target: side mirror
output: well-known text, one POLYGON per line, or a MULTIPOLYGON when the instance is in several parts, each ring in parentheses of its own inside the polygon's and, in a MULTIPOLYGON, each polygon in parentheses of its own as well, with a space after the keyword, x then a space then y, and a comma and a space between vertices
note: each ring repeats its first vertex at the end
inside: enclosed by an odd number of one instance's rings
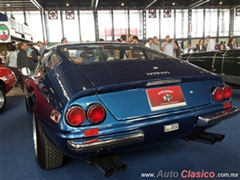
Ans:
POLYGON ((25 67, 21 69, 21 73, 25 76, 29 76, 31 73, 30 69, 26 67, 25 67))

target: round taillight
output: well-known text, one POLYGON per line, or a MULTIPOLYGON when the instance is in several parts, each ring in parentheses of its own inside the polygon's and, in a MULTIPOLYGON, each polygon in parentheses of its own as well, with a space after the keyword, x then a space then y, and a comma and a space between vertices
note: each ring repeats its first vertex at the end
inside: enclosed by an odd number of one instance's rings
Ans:
POLYGON ((106 114, 105 110, 102 106, 98 104, 93 104, 95 105, 91 105, 88 109, 87 114, 88 119, 93 123, 97 123, 102 122, 105 118, 106 114))
POLYGON ((230 86, 226 86, 223 88, 224 92, 224 98, 228 99, 229 97, 230 99, 233 93, 233 91, 231 87, 230 86))
POLYGON ((84 121, 86 117, 84 109, 80 108, 82 107, 74 106, 76 107, 72 107, 67 111, 66 118, 68 123, 73 126, 77 126, 81 125, 84 121))
POLYGON ((213 93, 214 99, 218 101, 223 100, 224 96, 224 90, 222 88, 218 87, 215 89, 214 89, 213 93))

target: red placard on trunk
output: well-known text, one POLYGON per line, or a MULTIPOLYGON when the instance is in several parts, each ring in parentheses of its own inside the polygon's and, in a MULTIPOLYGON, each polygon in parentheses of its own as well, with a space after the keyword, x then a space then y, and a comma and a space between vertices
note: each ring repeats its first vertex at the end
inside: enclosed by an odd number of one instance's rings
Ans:
POLYGON ((182 106, 186 106, 187 104, 186 102, 180 86, 171 86, 167 87, 147 89, 146 92, 148 99, 149 104, 151 109, 151 111, 161 110, 171 108, 182 106))

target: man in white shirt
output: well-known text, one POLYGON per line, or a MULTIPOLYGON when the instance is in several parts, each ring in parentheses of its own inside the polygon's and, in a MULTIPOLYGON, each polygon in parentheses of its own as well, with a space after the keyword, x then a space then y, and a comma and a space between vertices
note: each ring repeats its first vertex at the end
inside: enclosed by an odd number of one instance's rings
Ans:
POLYGON ((178 49, 178 47, 175 43, 174 39, 171 40, 169 35, 167 35, 166 38, 166 42, 162 44, 161 50, 165 53, 170 55, 173 56, 174 49, 178 49))
POLYGON ((208 35, 206 38, 206 39, 208 43, 206 52, 207 51, 214 51, 215 49, 215 42, 212 38, 211 40, 211 36, 208 35))
POLYGON ((147 43, 146 42, 145 47, 151 48, 152 42, 153 44, 153 39, 152 38, 148 38, 147 43))
POLYGON ((151 48, 157 51, 160 51, 159 42, 158 43, 158 38, 159 37, 155 36, 153 38, 153 43, 151 44, 151 48))

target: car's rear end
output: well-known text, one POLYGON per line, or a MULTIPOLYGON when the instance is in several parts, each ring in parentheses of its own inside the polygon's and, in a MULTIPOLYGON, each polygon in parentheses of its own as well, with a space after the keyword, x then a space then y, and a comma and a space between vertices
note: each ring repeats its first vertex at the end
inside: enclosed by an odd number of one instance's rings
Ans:
MULTIPOLYGON (((143 147, 151 145, 167 140, 177 138, 183 138, 195 140, 199 138, 198 136, 206 136, 205 129, 211 127, 224 119, 237 114, 239 112, 237 108, 233 107, 231 103, 232 89, 224 84, 219 77, 197 68, 178 60, 169 60, 165 60, 120 62, 109 62, 98 64, 94 64, 78 65, 79 70, 95 87, 96 91, 94 95, 86 96, 76 96, 70 102, 63 115, 62 127, 67 127, 69 132, 63 135, 69 149, 65 149, 66 153, 73 152, 68 155, 73 156, 91 156, 101 155, 107 153, 115 153, 143 147), (129 79, 124 75, 128 73, 129 79), (163 67, 163 65, 168 66, 168 68, 163 67), (197 134, 197 138, 193 135, 197 134), (204 135, 199 134, 204 132, 204 135)), ((218 138, 210 138, 205 141, 211 145, 220 139, 218 138)))
POLYGON ((109 176, 114 172, 113 167, 119 172, 126 170, 126 165, 120 162, 114 155, 127 151, 153 145, 165 140, 180 138, 213 144, 223 140, 224 135, 207 132, 205 130, 230 117, 239 113, 239 109, 231 104, 232 88, 224 84, 220 77, 188 63, 147 48, 127 44, 116 43, 114 44, 96 44, 64 45, 57 47, 61 49, 58 53, 64 59, 56 66, 41 80, 44 84, 44 95, 41 100, 37 99, 36 103, 42 102, 33 116, 35 124, 34 143, 40 148, 35 148, 35 153, 43 169, 49 169, 59 167, 63 164, 63 154, 72 157, 82 157, 88 162, 93 164, 104 172, 105 176, 109 176), (49 113, 40 107, 51 106, 49 113), (51 161, 56 162, 53 166, 51 161))

